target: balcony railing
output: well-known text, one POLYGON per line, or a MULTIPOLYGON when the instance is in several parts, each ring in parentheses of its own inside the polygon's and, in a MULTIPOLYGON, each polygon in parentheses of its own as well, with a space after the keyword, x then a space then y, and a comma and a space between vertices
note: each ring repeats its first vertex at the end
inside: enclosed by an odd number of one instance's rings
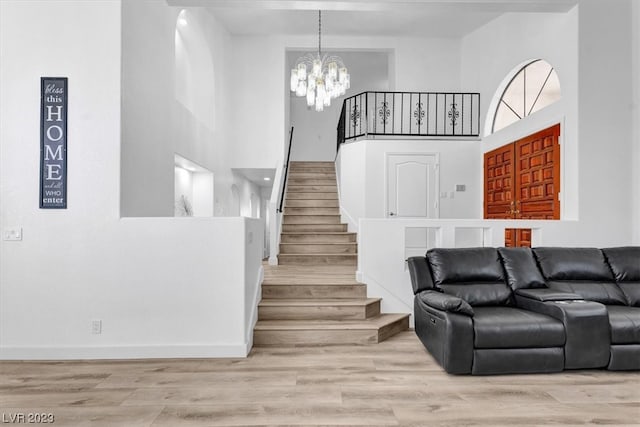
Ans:
POLYGON ((337 130, 338 146, 346 141, 365 136, 434 137, 477 137, 479 133, 480 111, 480 93, 425 92, 364 92, 344 99, 337 130))

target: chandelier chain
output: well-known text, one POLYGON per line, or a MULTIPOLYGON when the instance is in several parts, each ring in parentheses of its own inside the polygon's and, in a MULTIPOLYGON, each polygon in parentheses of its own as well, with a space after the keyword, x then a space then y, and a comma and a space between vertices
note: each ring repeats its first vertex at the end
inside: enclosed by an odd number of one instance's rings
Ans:
POLYGON ((318 54, 320 57, 321 53, 321 10, 319 10, 318 13, 318 54))

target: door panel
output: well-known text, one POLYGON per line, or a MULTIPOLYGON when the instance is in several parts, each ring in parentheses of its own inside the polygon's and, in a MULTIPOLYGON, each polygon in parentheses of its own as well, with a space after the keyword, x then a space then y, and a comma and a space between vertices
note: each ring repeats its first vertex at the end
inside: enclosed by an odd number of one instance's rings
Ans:
POLYGON ((439 217, 438 200, 439 190, 437 180, 437 155, 387 155, 387 217, 418 217, 435 218, 439 217))
POLYGON ((514 200, 513 195, 514 182, 513 167, 513 148, 511 144, 486 153, 485 154, 485 165, 484 169, 485 179, 485 205, 484 203, 485 218, 490 219, 504 219, 510 210, 511 204, 514 200))
MULTIPOLYGON (((559 192, 560 188, 560 153, 559 142, 560 126, 559 124, 484 154, 485 192, 484 217, 488 219, 560 219, 560 212, 559 192)), ((531 246, 531 229, 505 229, 505 246, 531 246)))
POLYGON ((518 213, 515 218, 530 219, 560 219, 560 203, 558 199, 560 184, 560 160, 558 139, 561 126, 556 125, 515 142, 518 159, 518 169, 516 179, 516 184, 518 191, 516 206, 518 213))

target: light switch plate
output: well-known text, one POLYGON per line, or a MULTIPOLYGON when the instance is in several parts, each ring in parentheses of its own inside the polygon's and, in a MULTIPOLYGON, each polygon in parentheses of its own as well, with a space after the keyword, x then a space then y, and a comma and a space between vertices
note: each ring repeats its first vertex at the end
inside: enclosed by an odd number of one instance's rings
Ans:
POLYGON ((6 241, 22 241, 22 228, 20 227, 8 227, 3 229, 3 239, 6 241))

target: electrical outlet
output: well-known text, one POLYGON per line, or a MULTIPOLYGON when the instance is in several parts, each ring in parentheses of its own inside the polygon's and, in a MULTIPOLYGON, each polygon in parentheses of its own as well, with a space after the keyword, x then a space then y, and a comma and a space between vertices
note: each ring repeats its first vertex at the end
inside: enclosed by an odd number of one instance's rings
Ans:
POLYGON ((92 334, 97 335, 102 333, 102 320, 97 319, 91 321, 91 330, 92 334))
POLYGON ((3 239, 6 241, 21 241, 22 239, 22 228, 20 227, 8 227, 3 230, 3 239))

